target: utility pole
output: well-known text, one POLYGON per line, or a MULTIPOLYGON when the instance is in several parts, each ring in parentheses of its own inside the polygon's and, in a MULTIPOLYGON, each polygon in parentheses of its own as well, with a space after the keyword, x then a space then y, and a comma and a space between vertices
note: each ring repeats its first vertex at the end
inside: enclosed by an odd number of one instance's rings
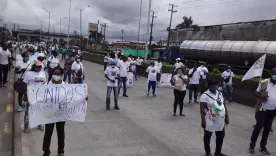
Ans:
POLYGON ((169 61, 171 61, 172 57, 172 53, 173 52, 169 51, 169 45, 170 35, 171 25, 173 12, 174 13, 178 12, 175 10, 174 11, 175 7, 179 7, 177 6, 179 5, 169 4, 171 7, 172 8, 167 10, 170 12, 171 12, 170 23, 168 28, 167 29, 168 33, 167 44, 167 48, 166 49, 169 53, 169 61))
POLYGON ((138 36, 136 48, 137 52, 137 57, 139 54, 138 55, 139 46, 140 32, 140 25, 141 21, 142 7, 142 0, 141 0, 140 5, 140 10, 139 21, 138 32, 138 36))
POLYGON ((151 49, 152 37, 153 39, 152 34, 153 24, 154 18, 156 18, 158 17, 153 15, 155 15, 155 11, 153 11, 153 13, 151 17, 152 17, 151 28, 150 33, 150 37, 149 46, 151 51, 151 49))
POLYGON ((99 25, 101 26, 101 33, 102 31, 102 27, 104 32, 103 37, 103 43, 105 40, 105 36, 107 24, 106 23, 104 24, 99 25))
POLYGON ((123 37, 124 29, 122 29, 122 40, 123 42, 123 37))
POLYGON ((148 15, 147 28, 146 41, 145 50, 144 57, 144 61, 146 61, 147 57, 148 46, 149 32, 150 17, 151 10, 151 6, 152 0, 149 0, 149 4, 148 15))
POLYGON ((97 50, 97 46, 98 38, 98 32, 99 20, 98 21, 96 33, 96 37, 95 50, 97 50))

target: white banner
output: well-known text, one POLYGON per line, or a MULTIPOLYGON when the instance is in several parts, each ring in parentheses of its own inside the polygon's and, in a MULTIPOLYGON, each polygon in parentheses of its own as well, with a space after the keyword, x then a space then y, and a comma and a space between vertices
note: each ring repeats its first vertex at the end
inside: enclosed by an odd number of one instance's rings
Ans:
POLYGON ((98 24, 94 23, 89 23, 88 26, 88 32, 92 31, 96 32, 98 29, 98 24))
POLYGON ((172 75, 171 73, 162 73, 161 75, 160 82, 160 86, 171 86, 171 81, 170 83, 172 75))
POLYGON ((262 57, 257 60, 249 70, 244 76, 242 80, 242 81, 250 79, 258 76, 262 77, 262 75, 265 63, 266 58, 266 54, 265 53, 262 57))
POLYGON ((41 124, 45 124, 71 120, 71 121, 75 121, 84 122, 86 114, 87 106, 87 100, 86 100, 88 92, 87 84, 64 84, 60 85, 32 85, 28 86, 27 92, 29 104, 30 104, 29 109, 29 124, 30 128, 36 127, 41 124))
POLYGON ((133 86, 134 74, 132 72, 128 72, 127 75, 127 82, 126 83, 128 87, 132 87, 133 86))

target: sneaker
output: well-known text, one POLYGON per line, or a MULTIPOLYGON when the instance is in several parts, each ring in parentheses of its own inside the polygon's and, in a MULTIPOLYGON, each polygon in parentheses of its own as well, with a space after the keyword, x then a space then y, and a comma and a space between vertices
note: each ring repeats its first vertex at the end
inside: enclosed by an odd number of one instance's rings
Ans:
POLYGON ((147 93, 147 96, 149 96, 149 93, 147 93))
POLYGON ((193 102, 190 100, 189 103, 190 104, 193 102))
POLYGON ((106 106, 106 110, 110 110, 110 106, 106 106))
POLYGON ((17 112, 22 112, 22 107, 19 106, 17 110, 17 112))
POLYGON ((204 156, 212 156, 212 154, 210 153, 206 153, 206 155, 204 156))
POLYGON ((259 151, 265 155, 270 155, 270 152, 265 148, 261 148, 259 151))
POLYGON ((123 97, 128 97, 128 95, 123 95, 123 97))
POLYGON ((222 153, 218 154, 214 154, 214 156, 228 156, 222 153))
POLYGON ((114 109, 119 110, 121 109, 117 106, 115 106, 114 109))
POLYGON ((199 102, 198 101, 194 101, 194 103, 199 104, 199 102))
POLYGON ((178 114, 181 116, 185 117, 185 114, 178 114))
POLYGON ((23 103, 22 102, 21 108, 24 109, 25 108, 25 104, 23 103))
POLYGON ((156 97, 156 94, 153 94, 153 97, 156 97))
POLYGON ((229 103, 233 102, 231 101, 233 100, 229 100, 229 103))
POLYGON ((177 116, 176 113, 173 113, 173 116, 177 116))
POLYGON ((249 153, 251 154, 255 154, 255 150, 253 148, 249 148, 249 153))
POLYGON ((40 131, 44 131, 44 127, 41 125, 39 125, 38 128, 40 131))
POLYGON ((270 132, 273 132, 273 129, 270 129, 270 132))

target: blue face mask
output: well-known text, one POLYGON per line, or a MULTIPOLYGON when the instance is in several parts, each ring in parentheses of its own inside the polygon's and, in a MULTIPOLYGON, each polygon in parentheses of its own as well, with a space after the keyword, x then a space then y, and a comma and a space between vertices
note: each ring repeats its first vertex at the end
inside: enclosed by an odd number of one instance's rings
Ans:
POLYGON ((274 81, 276 81, 276 75, 272 75, 271 79, 274 81))
POLYGON ((218 90, 219 86, 217 85, 215 85, 213 86, 209 89, 211 92, 214 92, 218 90))
POLYGON ((29 61, 29 57, 24 57, 23 60, 23 62, 28 62, 29 61))

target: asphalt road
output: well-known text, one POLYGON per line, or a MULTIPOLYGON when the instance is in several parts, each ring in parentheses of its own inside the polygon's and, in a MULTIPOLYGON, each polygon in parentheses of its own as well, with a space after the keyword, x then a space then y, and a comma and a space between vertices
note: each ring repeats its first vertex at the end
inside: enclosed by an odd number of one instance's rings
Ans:
MULTIPOLYGON (((103 66, 89 62, 84 61, 84 69, 89 90, 89 98, 87 114, 85 123, 71 122, 66 122, 66 149, 65 147, 66 156, 202 156, 205 154, 203 144, 203 131, 200 125, 199 104, 187 104, 188 100, 186 95, 184 109, 185 117, 172 117, 173 105, 173 93, 171 88, 157 88, 157 97, 146 97, 146 79, 142 78, 134 82, 134 86, 128 89, 127 94, 131 97, 127 98, 119 97, 119 101, 120 111, 115 110, 105 111, 105 105, 106 83, 103 72, 103 66)), ((226 129, 226 136, 224 140, 223 153, 232 156, 249 156, 247 151, 252 130, 255 123, 254 114, 254 109, 249 107, 234 103, 227 104, 230 115, 230 124, 226 129)), ((27 135, 22 133, 17 137, 18 142, 22 144, 22 149, 16 149, 23 152, 23 156, 35 156, 42 155, 42 142, 44 133, 34 129, 27 135)), ((270 134, 268 145, 268 149, 276 156, 276 132, 270 134)), ((57 147, 57 140, 56 133, 54 132, 51 145, 52 155, 56 155, 57 147)), ((212 139, 212 153, 214 150, 215 138, 215 134, 212 139)), ((21 123, 22 119, 24 113, 21 113, 21 123)), ((261 155, 258 151, 255 155, 261 155)), ((274 128, 276 131, 276 125, 274 124, 274 128)), ((111 99, 111 107, 113 103, 111 99)))

